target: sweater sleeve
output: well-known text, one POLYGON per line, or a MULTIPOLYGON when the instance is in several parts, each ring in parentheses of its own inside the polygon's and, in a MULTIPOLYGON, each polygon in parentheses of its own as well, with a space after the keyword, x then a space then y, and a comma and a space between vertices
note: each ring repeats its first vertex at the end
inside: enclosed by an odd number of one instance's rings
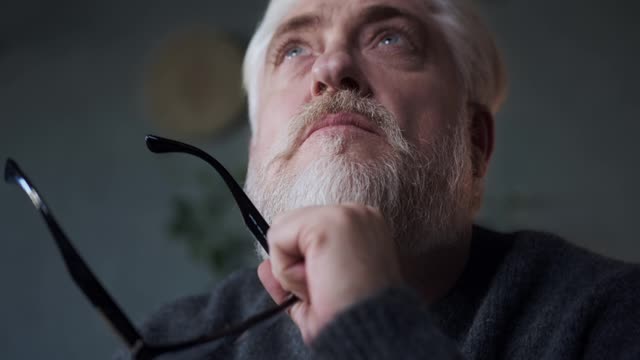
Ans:
POLYGON ((446 337, 434 324, 424 304, 411 289, 392 288, 384 291, 351 307, 336 317, 318 336, 312 344, 312 352, 315 359, 426 359, 461 359, 462 357, 453 340, 446 337))

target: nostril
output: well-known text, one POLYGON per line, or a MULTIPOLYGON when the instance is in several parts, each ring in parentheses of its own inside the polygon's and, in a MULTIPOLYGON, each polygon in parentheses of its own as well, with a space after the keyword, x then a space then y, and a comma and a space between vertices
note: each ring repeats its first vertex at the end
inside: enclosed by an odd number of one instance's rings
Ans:
POLYGON ((316 95, 321 95, 326 91, 327 87, 327 85, 321 82, 320 82, 316 84, 315 91, 316 95))
POLYGON ((344 90, 358 91, 359 89, 359 83, 352 78, 348 77, 347 78, 343 78, 341 82, 341 88, 344 90))

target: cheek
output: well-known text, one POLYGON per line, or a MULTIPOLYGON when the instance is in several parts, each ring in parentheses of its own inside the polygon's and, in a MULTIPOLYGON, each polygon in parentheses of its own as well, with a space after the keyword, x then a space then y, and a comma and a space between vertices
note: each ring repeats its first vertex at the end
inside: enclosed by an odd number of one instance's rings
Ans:
POLYGON ((437 139, 443 137, 448 137, 453 127, 458 121, 459 112, 458 114, 459 105, 455 102, 450 101, 453 97, 445 97, 440 93, 432 95, 425 103, 424 110, 416 112, 416 132, 419 143, 432 143, 437 139))
POLYGON ((425 88, 415 88, 412 90, 410 86, 405 86, 379 95, 380 102, 395 116, 398 123, 408 141, 414 145, 418 145, 425 142, 429 142, 438 134, 445 123, 446 115, 440 101, 432 92, 425 88))
POLYGON ((296 89, 296 85, 288 89, 276 89, 272 90, 266 89, 262 92, 263 96, 259 104, 257 116, 257 131, 254 137, 254 147, 256 152, 264 151, 268 149, 275 143, 287 135, 289 122, 292 117, 296 114, 304 102, 303 93, 296 89))
POLYGON ((456 121, 461 98, 457 88, 444 78, 439 76, 434 71, 426 74, 411 74, 407 76, 395 76, 389 79, 381 79, 386 85, 378 92, 377 96, 382 104, 396 116, 397 120, 407 139, 415 145, 432 142, 435 138, 446 133, 449 126, 456 121))

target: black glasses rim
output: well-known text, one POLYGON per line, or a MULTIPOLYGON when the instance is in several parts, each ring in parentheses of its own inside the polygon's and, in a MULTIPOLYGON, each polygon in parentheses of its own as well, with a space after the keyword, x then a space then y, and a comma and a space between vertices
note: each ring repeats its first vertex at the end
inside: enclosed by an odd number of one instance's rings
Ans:
MULTIPOLYGON (((214 333, 197 338, 170 344, 147 344, 133 324, 91 270, 62 229, 39 192, 15 160, 8 158, 5 165, 5 182, 15 183, 25 191, 44 219, 60 251, 68 271, 75 283, 117 333, 128 346, 135 359, 151 359, 162 354, 180 351, 227 337, 241 334, 248 329, 266 320, 288 308, 298 300, 295 296, 291 295, 283 302, 234 325, 226 327, 214 333), (30 190, 25 189, 19 179, 24 180, 30 190), (40 199, 38 203, 34 202, 33 193, 40 199)), ((213 157, 197 147, 177 141, 153 135, 146 135, 145 141, 149 150, 155 153, 163 153, 178 152, 191 154, 209 163, 223 179, 241 211, 246 225, 267 253, 268 247, 266 236, 269 226, 239 185, 225 168, 213 157)))
POLYGON ((15 160, 8 158, 5 165, 5 179, 7 183, 15 182, 30 198, 33 204, 44 219, 50 232, 53 236, 56 244, 61 254, 66 267, 74 282, 93 305, 107 320, 117 333, 130 348, 138 346, 142 338, 136 328, 93 273, 60 226, 58 222, 38 190, 15 160), (24 186, 28 187, 27 191, 24 186))
POLYGON ((212 166, 222 178, 234 198, 237 205, 240 210, 246 225, 264 250, 269 253, 268 243, 266 239, 266 235, 269 229, 269 225, 234 178, 220 162, 208 153, 194 146, 175 140, 149 134, 145 138, 145 143, 150 151, 156 153, 186 153, 197 157, 203 160, 212 166))

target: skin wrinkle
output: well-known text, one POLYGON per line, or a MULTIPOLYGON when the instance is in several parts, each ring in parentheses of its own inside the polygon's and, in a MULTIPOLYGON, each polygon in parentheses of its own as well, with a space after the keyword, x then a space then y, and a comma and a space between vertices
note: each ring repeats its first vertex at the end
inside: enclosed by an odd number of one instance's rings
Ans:
MULTIPOLYGON (((425 15, 426 3, 421 0, 358 0, 346 2, 339 0, 299 0, 288 9, 270 5, 268 14, 279 14, 279 20, 269 15, 264 19, 274 31, 284 21, 304 14, 335 15, 312 32, 302 32, 295 56, 279 57, 281 64, 265 67, 250 84, 260 84, 253 94, 255 123, 253 129, 246 186, 247 193, 269 222, 279 214, 294 213, 315 205, 358 204, 378 209, 387 225, 397 252, 404 280, 414 286, 430 301, 445 293, 461 272, 467 255, 472 221, 481 199, 483 175, 475 176, 473 160, 488 161, 491 147, 472 143, 484 137, 470 137, 473 131, 492 129, 492 115, 480 119, 469 105, 469 90, 456 60, 456 48, 445 38, 447 25, 455 32, 465 28, 446 21, 464 18, 449 10, 425 15), (365 8, 382 4, 408 11, 419 17, 430 33, 414 38, 419 31, 407 32, 399 18, 358 27, 357 17, 365 8), (329 113, 358 113, 356 121, 370 121, 364 127, 374 133, 347 127, 327 128, 306 137, 312 128, 329 113), (413 40, 428 42, 428 52, 414 51, 413 40), (352 92, 345 91, 345 79, 350 80, 352 92), (382 42, 380 37, 393 36, 392 42, 382 42), (348 39, 369 39, 364 42, 349 43, 348 39)), ((245 65, 264 63, 265 58, 256 58, 250 47, 245 65)), ((261 27, 252 43, 264 37, 269 28, 261 27)), ((292 49, 288 44, 279 53, 292 49)), ((433 0, 448 4, 448 0, 433 0)), ((271 4, 285 4, 276 0, 271 4)))
MULTIPOLYGON (((444 38, 447 50, 451 55, 455 64, 457 76, 464 85, 468 98, 489 108, 493 116, 498 111, 506 96, 507 82, 504 64, 490 32, 466 0, 421 0, 422 10, 415 12, 428 14, 426 22, 431 30, 435 31, 434 37, 444 38)), ((263 87, 263 79, 258 75, 264 72, 267 49, 276 30, 282 21, 301 0, 271 0, 264 18, 249 45, 243 66, 243 83, 248 95, 251 126, 253 131, 257 130, 258 109, 262 99, 259 93, 263 87)))

